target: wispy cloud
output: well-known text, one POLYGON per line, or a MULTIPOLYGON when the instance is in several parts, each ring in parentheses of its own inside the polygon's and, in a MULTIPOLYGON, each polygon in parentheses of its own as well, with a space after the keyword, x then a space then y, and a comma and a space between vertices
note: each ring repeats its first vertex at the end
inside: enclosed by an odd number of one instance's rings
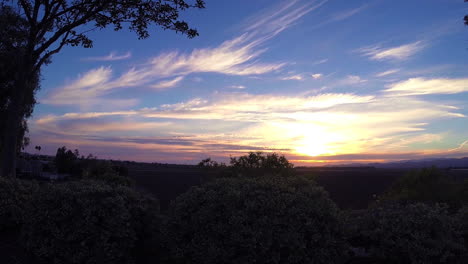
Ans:
POLYGON ((359 7, 341 11, 332 15, 330 19, 330 22, 337 21, 341 21, 351 17, 357 14, 367 8, 367 4, 365 4, 359 7))
POLYGON ((158 89, 164 89, 173 87, 179 84, 184 78, 184 76, 179 76, 173 79, 162 81, 156 84, 150 86, 153 88, 158 89))
MULTIPOLYGON (((111 68, 99 68, 91 70, 80 76, 74 81, 53 91, 49 96, 41 101, 48 104, 66 105, 83 104, 87 107, 93 104, 99 104, 100 96, 108 95, 117 89, 133 87, 146 87, 160 89, 174 87, 187 75, 197 73, 213 73, 242 76, 266 74, 282 68, 287 62, 262 63, 259 57, 268 50, 262 45, 281 32, 298 22, 300 18, 323 5, 327 0, 323 1, 313 1, 306 3, 299 1, 290 1, 282 4, 252 21, 241 35, 226 41, 215 47, 200 48, 188 53, 173 51, 164 52, 151 59, 146 63, 132 68, 117 76, 111 68), (75 97, 79 100, 69 100, 75 97)), ((116 59, 122 57, 112 53, 108 56, 99 58, 109 60, 116 59)))
POLYGON ((376 77, 383 77, 394 74, 400 71, 400 69, 391 69, 389 70, 375 74, 376 77))
POLYGON ((320 60, 319 60, 312 62, 312 65, 316 65, 323 64, 329 61, 327 60, 329 59, 322 59, 320 60))
POLYGON ((372 60, 405 60, 409 58, 422 50, 426 45, 421 41, 417 41, 412 43, 402 45, 394 47, 388 47, 384 48, 379 45, 361 48, 356 51, 368 57, 372 60))
POLYGON ((96 57, 88 57, 81 60, 86 61, 115 61, 128 59, 132 57, 132 56, 131 52, 127 52, 121 55, 119 55, 115 52, 111 52, 110 54, 106 56, 96 57))
POLYGON ((394 95, 404 96, 413 95, 438 94, 453 94, 465 92, 468 92, 468 78, 455 79, 443 78, 436 79, 414 78, 410 78, 410 79, 403 81, 395 83, 389 85, 385 92, 394 95))
POLYGON ((117 147, 147 150, 152 149, 156 152, 177 153, 200 159, 204 153, 226 157, 230 155, 251 150, 282 150, 291 155, 312 155, 340 155, 357 153, 388 152, 395 151, 394 147, 398 145, 399 151, 410 150, 410 144, 427 144, 441 139, 442 135, 431 134, 426 131, 426 125, 441 119, 465 117, 456 108, 425 101, 411 97, 363 96, 351 94, 324 94, 313 96, 257 95, 245 93, 218 93, 208 98, 197 98, 174 104, 161 105, 157 107, 129 111, 111 112, 71 113, 63 115, 51 115, 40 118, 33 123, 35 133, 42 133, 37 137, 53 141, 59 139, 73 139, 75 144, 96 145, 104 141, 117 147))
POLYGON ((308 1, 305 3, 299 0, 292 0, 290 1, 284 1, 269 10, 262 10, 262 14, 254 16, 248 19, 244 22, 246 26, 245 31, 259 33, 268 35, 267 38, 270 38, 280 33, 298 21, 298 20, 312 11, 317 9, 329 1, 327 0, 316 0, 308 1))
POLYGON ((75 105, 79 106, 83 109, 88 109, 96 105, 106 105, 121 108, 131 107, 136 105, 139 101, 136 99, 116 99, 104 98, 103 96, 108 95, 117 86, 112 84, 111 80, 112 76, 112 69, 109 67, 100 67, 89 71, 57 90, 48 97, 40 100, 42 103, 60 105, 75 105))
POLYGON ((367 82, 367 80, 363 79, 359 76, 355 75, 349 75, 344 78, 340 80, 339 80, 333 85, 338 86, 344 86, 361 84, 367 82))
POLYGON ((243 85, 232 85, 230 86, 229 87, 229 88, 236 89, 244 89, 247 87, 243 85))
POLYGON ((295 75, 293 75, 281 77, 280 79, 283 80, 297 80, 299 81, 304 80, 304 76, 299 74, 295 75))
POLYGON ((312 26, 313 29, 319 28, 332 23, 342 21, 347 19, 359 13, 367 8, 368 4, 365 4, 358 7, 344 10, 341 11, 333 14, 326 19, 322 22, 312 26))
POLYGON ((319 73, 316 73, 311 75, 313 79, 319 79, 323 77, 323 74, 319 73))

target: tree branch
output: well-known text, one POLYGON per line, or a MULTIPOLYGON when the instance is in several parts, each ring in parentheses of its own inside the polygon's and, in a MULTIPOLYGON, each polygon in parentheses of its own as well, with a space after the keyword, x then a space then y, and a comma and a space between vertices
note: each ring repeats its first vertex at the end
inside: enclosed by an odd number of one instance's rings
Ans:
POLYGON ((58 53, 64 46, 67 42, 68 37, 70 33, 71 32, 67 32, 63 38, 60 44, 57 48, 53 50, 48 52, 41 57, 38 62, 34 67, 33 72, 35 72, 39 71, 39 70, 43 64, 49 60, 51 56, 58 53))
POLYGON ((20 0, 19 2, 23 9, 25 13, 25 15, 29 23, 32 24, 33 22, 33 20, 31 14, 31 10, 29 4, 25 1, 27 0, 20 0))

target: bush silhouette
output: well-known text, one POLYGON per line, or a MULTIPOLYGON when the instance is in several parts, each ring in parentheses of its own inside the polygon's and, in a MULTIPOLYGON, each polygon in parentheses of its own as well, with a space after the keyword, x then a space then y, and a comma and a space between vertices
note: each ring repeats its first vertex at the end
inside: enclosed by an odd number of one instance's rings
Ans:
POLYGON ((149 249, 157 253, 157 248, 153 248, 157 241, 159 207, 156 200, 142 195, 126 187, 112 187, 101 182, 87 181, 80 181, 58 184, 47 184, 33 197, 34 202, 28 210, 28 218, 22 230, 26 248, 40 259, 48 263, 134 263, 140 258, 144 258, 153 254, 149 249))
POLYGON ((19 231, 24 222, 26 217, 25 213, 25 209, 32 200, 35 193, 39 190, 39 186, 34 182, 11 178, 0 177, 0 232, 4 232, 19 231))
POLYGON ((208 158, 201 161, 198 165, 199 167, 204 168, 215 174, 214 178, 231 177, 249 177, 276 176, 280 176, 284 177, 291 176, 295 173, 293 172, 294 165, 287 160, 284 156, 276 153, 270 153, 265 155, 263 152, 250 152, 249 154, 238 157, 231 157, 229 166, 227 166, 223 163, 219 163, 208 158))
POLYGON ((355 247, 364 249, 370 257, 376 258, 379 263, 463 263, 466 253, 460 231, 461 227, 457 219, 449 214, 447 205, 430 205, 421 203, 402 205, 394 203, 388 203, 383 206, 375 207, 352 215, 347 222, 351 235, 350 243, 355 247))
POLYGON ((324 190, 308 180, 297 178, 261 177, 259 178, 230 178, 220 179, 192 189, 178 198, 173 205, 165 231, 166 243, 169 252, 168 263, 227 263, 334 263, 340 260, 345 250, 342 228, 338 209, 324 190))
POLYGON ((468 180, 463 183, 451 178, 435 167, 431 167, 412 171, 398 179, 394 185, 379 199, 383 201, 396 201, 402 203, 408 203, 421 202, 433 204, 438 203, 446 203, 455 208, 459 208, 468 202, 468 180))

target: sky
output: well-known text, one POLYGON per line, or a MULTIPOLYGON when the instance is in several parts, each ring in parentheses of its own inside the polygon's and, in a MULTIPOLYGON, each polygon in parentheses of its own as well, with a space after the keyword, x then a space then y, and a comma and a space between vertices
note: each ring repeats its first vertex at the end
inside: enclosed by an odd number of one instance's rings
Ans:
POLYGON ((226 162, 230 156, 244 155, 251 151, 274 152, 282 154, 296 165, 315 165, 379 162, 429 158, 452 158, 468 156, 468 27, 463 25, 463 16, 468 13, 468 4, 460 0, 303 0, 276 1, 270 0, 250 0, 222 1, 206 0, 206 9, 185 11, 181 16, 201 34, 194 39, 152 26, 150 39, 139 40, 133 31, 105 29, 88 33, 95 43, 93 48, 66 47, 52 59, 52 63, 42 69, 41 90, 36 94, 39 102, 29 123, 31 144, 26 150, 35 154, 34 146, 42 146, 41 153, 53 155, 61 145, 106 159, 167 163, 194 164, 207 157, 226 162))

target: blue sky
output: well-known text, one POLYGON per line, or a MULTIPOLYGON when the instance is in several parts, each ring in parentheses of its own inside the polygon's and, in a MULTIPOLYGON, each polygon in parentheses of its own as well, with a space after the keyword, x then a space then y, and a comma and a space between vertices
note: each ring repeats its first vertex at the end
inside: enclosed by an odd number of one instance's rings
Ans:
POLYGON ((30 121, 31 153, 35 145, 41 145, 44 153, 52 154, 62 145, 105 158, 143 161, 193 164, 207 157, 223 161, 250 151, 280 152, 298 165, 313 165, 329 163, 374 162, 434 157, 468 157, 468 66, 468 28, 463 25, 462 17, 468 13, 468 5, 461 0, 369 1, 273 1, 269 0, 207 1, 204 10, 190 10, 182 15, 191 25, 199 30, 200 36, 193 39, 154 27, 150 39, 138 40, 134 33, 109 29, 90 32, 95 46, 91 49, 67 47, 43 70, 42 88, 37 95, 39 102, 30 121))

